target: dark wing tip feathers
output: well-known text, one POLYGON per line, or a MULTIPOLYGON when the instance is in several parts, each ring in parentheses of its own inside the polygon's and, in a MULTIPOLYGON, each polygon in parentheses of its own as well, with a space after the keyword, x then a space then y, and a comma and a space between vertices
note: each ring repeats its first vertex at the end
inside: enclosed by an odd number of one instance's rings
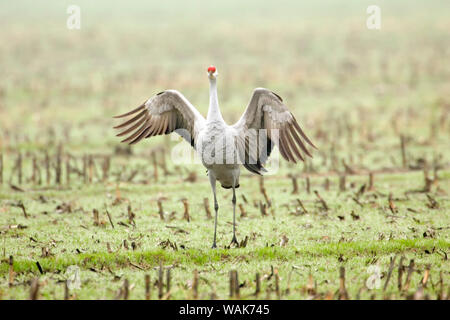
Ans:
POLYGON ((279 143, 278 147, 281 154, 285 160, 294 162, 294 163, 298 162, 296 160, 306 161, 300 152, 299 148, 309 157, 313 158, 312 154, 308 150, 305 145, 304 141, 314 148, 318 149, 306 135, 303 131, 293 115, 291 114, 293 118, 291 122, 286 124, 283 128, 280 128, 279 143))
MULTIPOLYGON (((289 161, 290 157, 295 164, 296 162, 295 158, 292 154, 290 148, 294 152, 298 159, 304 161, 304 159, 299 152, 297 145, 310 157, 313 157, 307 149, 302 141, 298 136, 297 131, 304 140, 310 145, 317 150, 317 148, 312 142, 306 135, 301 128, 298 123, 293 114, 291 113, 293 119, 293 123, 288 125, 288 130, 285 131, 283 135, 284 140, 283 144, 285 147, 282 154, 285 159, 289 161), (292 138, 295 138, 295 143, 294 141, 292 138)), ((284 102, 280 95, 272 91, 270 92, 278 98, 280 102, 284 102)))
POLYGON ((118 136, 122 136, 126 134, 131 133, 131 134, 120 142, 129 142, 130 145, 136 143, 146 136, 151 127, 151 117, 148 113, 144 102, 138 107, 128 112, 114 117, 115 118, 121 118, 133 115, 133 117, 114 127, 114 129, 126 129, 116 135, 118 136), (136 115, 133 114, 139 113, 136 115))
POLYGON ((310 145, 315 149, 318 150, 318 149, 306 135, 301 128, 298 123, 293 114, 291 113, 292 116, 294 121, 294 125, 297 130, 300 134, 308 143, 310 145))
MULTIPOLYGON (((142 139, 157 135, 168 134, 173 131, 176 127, 173 122, 174 118, 174 115, 168 114, 163 114, 156 116, 152 116, 149 112, 146 106, 146 101, 138 107, 124 114, 114 117, 115 118, 121 118, 133 115, 133 117, 114 127, 116 129, 125 129, 116 136, 122 136, 127 134, 131 134, 120 142, 126 143, 126 142, 132 145, 142 140, 142 139)), ((161 95, 167 91, 162 91, 156 95, 161 95)))
POLYGON ((273 94, 281 101, 279 102, 283 102, 283 99, 276 93, 272 91, 272 95, 273 94))
MULTIPOLYGON (((285 125, 285 127, 280 129, 279 144, 279 148, 280 152, 284 159, 288 161, 293 161, 295 164, 297 159, 303 161, 305 161, 298 149, 298 147, 308 156, 312 158, 313 157, 306 147, 299 135, 310 145, 314 148, 318 149, 306 135, 301 128, 298 123, 293 114, 291 112, 292 118, 292 122, 285 125)), ((279 99, 280 103, 284 100, 275 92, 271 91, 272 94, 279 99)))
POLYGON ((139 107, 138 107, 124 114, 119 115, 112 117, 115 118, 122 118, 133 114, 145 108, 145 103, 147 102, 142 103, 139 107))

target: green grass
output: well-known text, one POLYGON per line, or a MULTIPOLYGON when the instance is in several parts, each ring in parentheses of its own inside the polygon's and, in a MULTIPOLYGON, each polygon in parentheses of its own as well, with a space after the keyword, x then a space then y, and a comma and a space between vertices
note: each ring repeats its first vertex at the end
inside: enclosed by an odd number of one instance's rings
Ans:
POLYGON ((423 292, 433 300, 439 295, 442 274, 444 292, 448 292, 450 240, 450 127, 448 85, 450 79, 448 3, 414 1, 379 1, 382 11, 382 30, 370 31, 365 28, 367 1, 350 1, 345 6, 327 1, 304 3, 289 0, 282 5, 252 2, 152 4, 93 4, 81 1, 82 30, 69 32, 65 27, 67 1, 47 2, 29 11, 30 1, 16 1, 14 5, 1 5, 0 34, 0 68, 6 74, 0 78, 0 150, 4 160, 3 181, 0 185, 0 299, 28 299, 30 280, 39 277, 41 299, 63 299, 67 267, 77 265, 81 271, 81 289, 70 292, 77 299, 115 299, 126 278, 130 284, 130 299, 144 299, 144 275, 150 274, 155 299, 159 264, 171 269, 171 299, 193 298, 191 288, 194 270, 199 272, 199 298, 228 298, 229 270, 238 269, 242 298, 252 298, 257 271, 262 277, 260 298, 276 298, 273 269, 278 271, 283 299, 310 299, 307 288, 311 274, 319 299, 330 293, 337 297, 340 267, 346 267, 346 286, 351 298, 407 298, 417 290, 427 267, 432 275, 423 292), (212 211, 211 189, 203 166, 178 164, 170 160, 170 149, 181 141, 161 136, 136 144, 127 156, 119 151, 112 116, 129 110, 160 90, 171 88, 178 89, 206 116, 209 89, 204 69, 214 63, 219 69, 219 100, 225 120, 231 124, 240 117, 254 87, 267 87, 280 94, 319 149, 306 164, 292 165, 281 160, 278 172, 263 179, 271 205, 263 217, 258 202, 265 202, 258 178, 242 170, 238 199, 248 215, 242 217, 237 209, 237 236, 240 241, 248 237, 246 248, 228 248, 232 233, 231 190, 219 189, 218 250, 211 250, 213 219, 206 219, 203 201, 207 197, 212 211), (72 173, 68 184, 64 161, 61 185, 55 183, 55 157, 58 145, 62 143, 63 161, 68 153, 77 159, 70 164, 81 171, 83 155, 94 155, 93 181, 86 184, 78 173, 72 173), (366 288, 369 267, 379 266, 384 286, 392 257, 398 257, 387 290, 366 288), (404 256, 404 266, 415 260, 408 290, 400 291, 397 286, 398 261, 404 256), (51 159, 51 182, 47 184, 43 161, 47 150, 51 159), (34 155, 40 170, 41 183, 32 180, 32 159, 34 155), (22 183, 14 167, 19 151, 23 160, 22 183), (103 157, 111 157, 109 176, 102 180, 103 157), (400 134, 406 138, 406 167, 401 161, 400 134), (14 283, 9 287, 9 256, 14 256, 14 283), (189 202, 190 222, 183 219, 183 197, 189 202), (425 193, 424 171, 436 181, 425 193), (299 192, 293 195, 290 174, 297 176, 299 192), (339 189, 339 176, 346 173, 346 191, 339 189), (374 190, 368 190, 368 172, 374 172, 374 190), (324 210, 313 191, 317 190, 330 209, 324 210), (162 199, 165 221, 160 220, 157 199, 162 199), (154 178, 153 151, 158 162, 158 179, 154 178), (134 226, 128 221, 128 204, 135 215, 134 226), (98 210, 101 226, 94 225, 93 210, 98 210), (310 177, 311 193, 306 193, 305 178, 310 177), (167 172, 162 168, 163 153, 167 160, 167 172), (163 246, 168 239, 178 250, 163 246), (111 214, 114 228, 110 225, 105 209, 111 214), (427 194, 439 204, 431 207, 427 194), (298 198, 304 204, 307 214, 299 207, 298 198), (396 209, 389 209, 390 194, 396 209), (71 211, 60 210, 61 206, 71 206, 71 211), (18 204, 25 206, 27 218, 18 204), (40 274, 36 262, 40 264, 44 273, 40 274), (366 192, 357 194, 364 184, 366 192))
MULTIPOLYGON (((25 298, 29 295, 21 283, 37 276, 49 281, 42 289, 43 298, 62 298, 53 291, 62 286, 52 282, 64 280, 66 268, 74 264, 81 267, 82 289, 76 292, 78 298, 114 298, 122 282, 117 280, 127 278, 134 284, 132 298, 143 298, 143 274, 149 274, 156 280, 158 264, 172 267, 173 287, 172 299, 189 297, 190 291, 185 285, 192 277, 193 270, 198 269, 209 293, 213 292, 223 299, 227 297, 228 270, 237 269, 246 283, 241 292, 249 295, 254 289, 254 273, 270 274, 271 267, 277 268, 284 282, 291 272, 293 281, 288 284, 295 287, 283 298, 307 298, 302 288, 306 285, 306 276, 311 273, 316 281, 326 281, 324 286, 317 286, 322 294, 334 289, 332 284, 337 282, 339 266, 344 266, 353 279, 348 285, 349 292, 354 298, 369 276, 367 272, 370 265, 378 264, 385 276, 389 265, 389 259, 396 255, 415 260, 416 270, 411 280, 416 284, 420 280, 427 265, 431 265, 432 274, 437 277, 442 270, 447 277, 449 264, 445 257, 450 248, 448 221, 449 202, 445 198, 437 197, 441 209, 428 209, 424 194, 414 194, 414 199, 395 199, 398 212, 392 216, 387 208, 387 198, 369 202, 376 192, 369 192, 362 197, 363 208, 348 199, 354 191, 336 192, 337 185, 332 183, 332 190, 320 192, 330 208, 328 213, 321 211, 312 194, 300 194, 308 213, 296 216, 291 214, 296 208, 295 202, 299 196, 284 192, 276 194, 275 190, 290 190, 290 182, 287 178, 279 179, 266 179, 265 184, 269 194, 273 194, 271 214, 263 218, 258 209, 247 203, 247 217, 238 217, 238 238, 250 237, 246 248, 226 248, 231 238, 231 206, 228 192, 220 191, 219 204, 218 250, 211 250, 212 220, 207 220, 202 205, 203 195, 208 196, 207 181, 196 182, 198 193, 184 193, 189 183, 180 183, 177 188, 169 188, 159 195, 171 197, 162 203, 166 213, 175 211, 175 219, 164 222, 160 220, 156 206, 151 198, 153 186, 127 184, 121 190, 121 195, 131 203, 135 215, 136 227, 119 225, 120 221, 128 223, 127 210, 128 201, 113 207, 114 198, 105 196, 113 187, 90 186, 81 192, 73 194, 73 190, 39 191, 24 201, 29 217, 25 218, 19 208, 8 206, 6 200, 3 226, 21 224, 28 228, 4 230, 3 246, 6 256, 0 267, 0 277, 7 286, 9 268, 7 256, 14 255, 14 269, 17 274, 15 287, 3 291, 9 298, 25 298), (185 221, 182 216, 181 196, 186 196, 190 204, 191 222, 185 221), (58 213, 55 209, 63 201, 73 201, 73 212, 58 213), (102 226, 93 225, 92 211, 99 208, 102 226), (163 249, 161 242, 168 240, 177 244, 177 252, 169 247, 163 249), (115 228, 110 225, 103 207, 104 203, 108 206, 115 228), (98 292, 93 288, 99 284, 106 285, 107 291, 98 292), (285 246, 279 246, 283 235, 290 239, 285 246), (42 248, 49 248, 50 256, 42 257, 42 248), (43 195, 47 203, 37 202, 38 195, 43 195), (42 266, 45 275, 40 275, 36 261, 42 266), (352 211, 360 217, 357 221, 351 217, 352 211), (185 231, 179 232, 166 226, 176 227, 185 231), (128 244, 128 250, 122 245, 125 239, 128 244), (423 234, 432 229, 431 237, 423 234), (108 253, 107 242, 114 252, 108 253), (132 241, 137 245, 134 251, 131 246, 132 241)), ((401 186, 422 174, 389 175, 377 176, 377 194, 395 187, 399 195, 405 190, 401 186)), ((242 191, 250 203, 262 197, 257 189, 258 179, 248 176, 243 181, 242 191)), ((396 280, 392 280, 389 293, 397 297, 396 280)), ((381 294, 379 290, 369 290, 362 293, 363 298, 375 293, 381 294)), ((312 177, 312 185, 317 186, 324 178, 312 177)), ((272 286, 271 281, 264 284, 264 291, 272 286)), ((351 177, 351 182, 357 182, 362 177, 351 177)), ((430 289, 431 298, 437 294, 430 289)))
MULTIPOLYGON (((156 267, 159 263, 170 264, 193 265, 199 267, 209 262, 213 263, 230 261, 242 255, 249 259, 258 259, 258 261, 287 261, 294 259, 326 257, 362 255, 368 257, 372 256, 396 254, 401 253, 436 249, 445 250, 449 249, 449 242, 445 240, 433 239, 400 239, 400 240, 345 243, 332 243, 316 244, 298 248, 265 247, 254 250, 249 249, 245 250, 241 249, 232 250, 224 249, 213 250, 189 249, 171 252, 161 249, 150 251, 111 253, 104 252, 98 253, 64 254, 49 258, 43 258, 38 260, 44 271, 61 272, 71 265, 81 265, 85 268, 98 268, 104 266, 109 266, 115 268, 121 268, 129 266, 129 261, 156 267)), ((14 270, 18 273, 38 272, 38 268, 35 261, 25 260, 14 262, 14 270)), ((5 276, 9 271, 9 264, 5 261, 1 266, 1 273, 5 276)))

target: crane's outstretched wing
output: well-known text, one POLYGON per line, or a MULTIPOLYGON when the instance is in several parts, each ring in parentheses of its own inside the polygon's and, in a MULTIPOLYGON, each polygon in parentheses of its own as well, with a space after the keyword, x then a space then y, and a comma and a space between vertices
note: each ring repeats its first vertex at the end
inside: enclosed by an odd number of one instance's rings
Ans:
POLYGON ((307 143, 313 147, 316 148, 309 138, 305 134, 297 122, 294 116, 283 103, 281 97, 267 89, 261 88, 256 88, 244 113, 238 122, 232 126, 237 132, 237 136, 244 140, 239 144, 241 151, 245 156, 244 166, 251 172, 259 174, 265 170, 263 166, 269 157, 274 145, 278 146, 281 155, 288 161, 292 161, 296 163, 298 159, 304 161, 304 156, 302 152, 308 156, 312 157, 305 145, 307 143), (261 129, 265 129, 266 145, 262 146, 258 144, 256 151, 252 151, 249 147, 249 140, 256 137, 254 135, 261 135, 261 129))
POLYGON ((158 135, 167 134, 175 131, 194 147, 196 138, 198 133, 204 126, 206 122, 204 118, 190 102, 179 92, 175 90, 167 90, 157 94, 149 99, 137 108, 124 114, 114 117, 121 118, 135 115, 121 124, 113 128, 118 129, 125 129, 116 136, 130 135, 120 142, 127 142, 131 145, 136 143, 145 138, 158 135))

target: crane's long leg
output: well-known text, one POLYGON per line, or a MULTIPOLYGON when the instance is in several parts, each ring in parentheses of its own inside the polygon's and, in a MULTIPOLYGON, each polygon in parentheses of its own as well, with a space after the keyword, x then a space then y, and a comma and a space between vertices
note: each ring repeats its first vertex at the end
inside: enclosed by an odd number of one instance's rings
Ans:
POLYGON ((233 181, 233 187, 232 185, 233 195, 232 199, 233 211, 233 237, 231 243, 232 244, 238 245, 238 242, 236 237, 235 218, 236 201, 235 186, 235 181, 233 181))
POLYGON ((216 248, 216 240, 217 226, 218 212, 218 208, 219 210, 216 194, 216 177, 210 172, 208 172, 208 177, 209 175, 210 182, 214 197, 214 205, 215 213, 214 232, 214 236, 212 248, 216 248))

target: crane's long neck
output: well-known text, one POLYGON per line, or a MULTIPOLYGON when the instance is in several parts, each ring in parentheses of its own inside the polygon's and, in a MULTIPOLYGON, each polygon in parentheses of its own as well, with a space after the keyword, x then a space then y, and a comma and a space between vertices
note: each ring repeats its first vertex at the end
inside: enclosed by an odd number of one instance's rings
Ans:
POLYGON ((217 86, 216 79, 210 79, 212 78, 209 79, 210 83, 210 97, 209 108, 207 116, 207 121, 211 122, 212 121, 216 121, 218 120, 223 122, 223 119, 220 110, 218 101, 217 90, 217 86))

